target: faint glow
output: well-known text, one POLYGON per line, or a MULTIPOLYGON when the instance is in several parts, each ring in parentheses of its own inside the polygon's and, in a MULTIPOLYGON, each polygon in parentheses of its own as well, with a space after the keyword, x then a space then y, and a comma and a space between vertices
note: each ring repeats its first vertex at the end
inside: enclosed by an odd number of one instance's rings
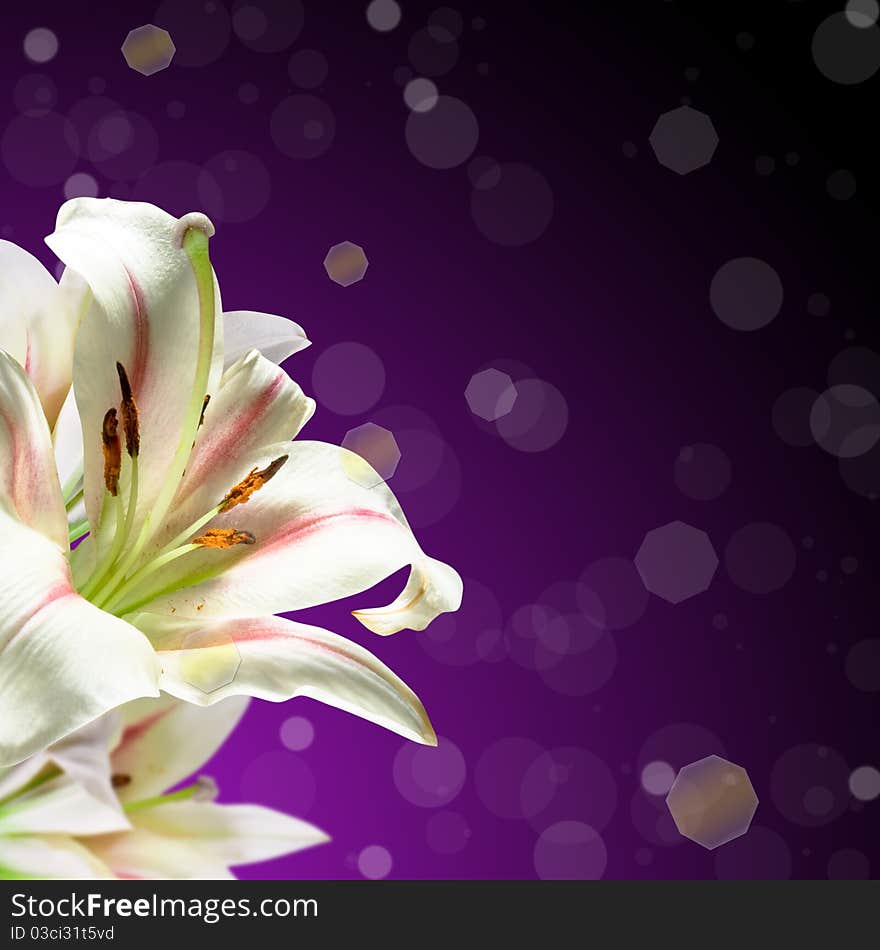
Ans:
POLYGON ((401 747, 394 759, 392 771, 394 783, 402 797, 412 804, 424 808, 434 808, 447 805, 457 797, 464 785, 467 769, 463 754, 455 743, 443 737, 439 737, 437 747, 427 747, 409 743, 401 747))
POLYGON ((493 368, 489 368, 472 376, 465 391, 465 398, 471 411, 486 421, 495 421, 511 411, 517 398, 517 391, 509 375, 493 368))
POLYGON ((598 756, 586 749, 575 747, 560 747, 544 753, 535 760, 525 772, 520 787, 522 813, 536 831, 541 831, 552 823, 574 815, 600 831, 610 823, 617 809, 618 794, 616 782, 610 769, 598 756))
POLYGON ((783 392, 775 401, 772 411, 772 422, 775 432, 783 442, 794 447, 804 447, 813 445, 815 441, 810 424, 810 418, 813 406, 820 395, 816 390, 806 387, 796 387, 783 392))
POLYGON ((826 182, 826 188, 830 197, 834 199, 843 201, 848 200, 855 195, 857 188, 856 178, 851 171, 844 169, 840 169, 834 171, 828 175, 826 182))
POLYGON ((364 487, 373 488, 392 477, 401 457, 401 453, 392 433, 380 426, 370 423, 366 423, 347 432, 342 442, 342 448, 349 451, 340 452, 342 468, 349 478, 364 487))
POLYGON ((880 17, 880 6, 876 0, 848 0, 845 11, 847 18, 852 25, 861 29, 866 29, 877 23, 878 17, 880 17))
POLYGON ((336 122, 333 112, 325 101, 313 95, 304 93, 286 98, 275 107, 270 118, 270 135, 278 150, 290 158, 306 160, 313 159, 325 153, 331 146, 335 137, 336 122))
POLYGON ((777 525, 760 522, 749 524, 737 530, 730 539, 725 550, 725 567, 730 578, 738 588, 754 594, 767 594, 778 590, 785 586, 794 574, 796 563, 796 551, 793 543, 785 531, 777 525))
POLYGON ((846 676, 852 685, 861 692, 874 693, 880 692, 880 639, 872 638, 862 640, 853 645, 848 652, 845 667, 846 676))
POLYGON ((570 415, 567 401, 561 391, 551 383, 538 379, 522 379, 515 383, 517 396, 511 411, 497 420, 495 424, 498 433, 509 446, 520 451, 532 453, 548 450, 560 442, 567 430, 570 415))
POLYGON ((385 388, 386 374, 381 358, 370 347, 357 342, 347 341, 331 345, 318 356, 312 372, 312 384, 315 396, 325 408, 343 415, 354 415, 368 411, 379 401, 385 388))
POLYGON ((239 40, 248 48, 261 53, 276 53, 291 46, 301 33, 304 23, 304 9, 300 0, 236 0, 232 9, 232 27, 239 40))
POLYGON ((555 202, 552 190, 546 178, 531 166, 520 163, 506 163, 499 165, 492 163, 474 182, 475 189, 471 196, 471 216, 478 230, 491 242, 506 247, 524 246, 538 239, 547 229, 553 217, 555 202))
POLYGON ((399 23, 401 18, 401 8, 395 0, 372 0, 366 8, 366 18, 369 25, 375 30, 381 32, 387 32, 394 29, 399 23))
POLYGON ((358 856, 357 861, 358 870, 366 878, 375 880, 387 877, 391 870, 393 865, 391 854, 386 848, 378 845, 370 845, 362 850, 358 856))
POLYGON ((829 15, 817 28, 812 39, 812 56, 819 71, 828 79, 839 84, 850 85, 861 83, 870 78, 880 69, 880 32, 875 23, 854 24, 853 10, 829 15))
POLYGON ((680 175, 687 174, 711 162, 718 143, 718 136, 709 116, 688 106, 681 106, 660 116, 651 133, 649 141, 659 163, 680 175))
POLYGON ((316 50, 310 49, 303 49, 294 53, 288 64, 288 73, 292 81, 302 89, 314 89, 321 85, 326 79, 328 72, 328 63, 323 54, 316 50))
POLYGON ((404 88, 404 101, 411 110, 418 112, 427 112, 436 105, 439 93, 436 86, 430 79, 419 77, 409 81, 404 88))
POLYGON ((65 199, 71 199, 77 197, 96 197, 99 191, 97 183, 93 176, 83 172, 79 172, 70 176, 65 183, 63 191, 65 199))
POLYGON ((607 865, 607 851, 601 836, 591 827, 579 821, 564 820, 550 826, 539 836, 534 849, 534 866, 538 878, 545 880, 597 880, 603 876, 607 865))
POLYGON ((206 642, 204 634, 198 631, 187 636, 181 647, 179 663, 181 678, 204 693, 210 693, 231 683, 234 679, 241 664, 241 657, 235 642, 227 635, 216 636, 211 642, 206 642))
POLYGON ((29 31, 24 38, 24 52, 27 58, 36 63, 46 63, 55 57, 59 48, 59 42, 55 33, 48 28, 40 27, 29 31))
POLYGON ((632 626, 644 615, 650 597, 631 558, 610 556, 598 559, 586 568, 580 578, 578 605, 589 616, 595 597, 601 605, 601 615, 600 624, 610 630, 620 630, 632 626))
POLYGON ((712 308, 719 320, 733 329, 741 331, 753 331, 768 325, 779 313, 783 300, 783 289, 781 281, 775 270, 764 261, 751 257, 744 257, 731 260, 724 264, 713 277, 710 288, 710 301, 712 308))
POLYGON ((679 521, 648 531, 635 557, 635 565, 646 588, 652 593, 673 604, 678 604, 708 589, 718 565, 718 558, 708 536, 705 532, 679 521))
POLYGON ((408 45, 408 59, 417 74, 434 77, 444 75, 455 67, 459 56, 459 48, 452 33, 441 25, 430 25, 426 28, 420 29, 413 34, 408 45))
POLYGON ((315 736, 314 728, 309 720, 300 716, 295 716, 287 719, 283 722, 280 731, 280 738, 283 745, 291 751, 303 751, 312 745, 315 736))
POLYGON ((682 447, 674 466, 674 476, 675 484, 683 494, 695 500, 708 501, 718 498, 729 486, 731 479, 731 463, 725 452, 717 446, 706 443, 698 443, 682 447))
POLYGON ((369 263, 363 248, 349 241, 345 241, 331 247, 324 260, 324 267, 331 280, 343 287, 348 287, 364 278, 369 263))
POLYGON ((665 796, 671 788, 676 776, 675 770, 669 763, 655 760, 646 764, 643 768, 641 774, 641 783, 646 792, 655 796, 665 796))
POLYGON ((405 137, 409 150, 418 161, 431 168, 441 170, 462 165, 473 153, 479 137, 479 127, 476 117, 470 107, 461 100, 451 96, 439 96, 432 109, 426 112, 410 111, 405 128, 405 137))
POLYGON ((880 441, 880 405, 873 393, 858 385, 848 383, 833 385, 818 397, 812 407, 810 415, 810 428, 816 442, 827 452, 839 458, 852 458, 866 454, 880 441))
POLYGON ((834 750, 817 744, 801 744, 786 751, 773 765, 770 775, 770 792, 774 805, 787 820, 803 827, 819 827, 829 823, 842 815, 851 801, 849 787, 850 770, 842 756, 834 750))
POLYGON ((880 773, 871 765, 861 765, 849 776, 849 790, 853 793, 853 797, 862 802, 871 802, 876 798, 880 797, 880 773))

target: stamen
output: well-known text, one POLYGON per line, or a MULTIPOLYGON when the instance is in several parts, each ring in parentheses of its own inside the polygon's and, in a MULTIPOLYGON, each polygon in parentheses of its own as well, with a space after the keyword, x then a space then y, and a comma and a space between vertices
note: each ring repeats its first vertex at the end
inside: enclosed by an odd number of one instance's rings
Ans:
POLYGON ((207 393, 204 398, 202 407, 201 414, 198 425, 198 429, 204 424, 205 412, 209 404, 211 399, 211 394, 207 393))
POLYGON ((240 504, 245 504, 253 494, 265 485, 281 468, 290 456, 284 455, 272 461, 265 469, 259 470, 255 468, 239 483, 229 491, 219 504, 219 512, 226 512, 240 504))
POLYGON ((233 529, 210 529, 203 535, 194 539, 192 543, 206 548, 225 549, 241 544, 250 545, 255 543, 255 536, 250 532, 233 529))
POLYGON ((116 497, 118 492, 118 484, 121 467, 121 447, 118 435, 118 423, 117 412, 116 408, 109 408, 104 417, 102 427, 102 435, 104 466, 104 478, 105 486, 112 496, 116 497))
POLYGON ((121 412, 126 445, 129 456, 133 456, 139 454, 139 421, 138 410, 125 368, 121 363, 117 361, 116 366, 122 395, 121 412))
POLYGON ((113 788, 120 788, 128 785, 131 783, 132 779, 131 775, 118 773, 111 776, 111 784, 113 788))

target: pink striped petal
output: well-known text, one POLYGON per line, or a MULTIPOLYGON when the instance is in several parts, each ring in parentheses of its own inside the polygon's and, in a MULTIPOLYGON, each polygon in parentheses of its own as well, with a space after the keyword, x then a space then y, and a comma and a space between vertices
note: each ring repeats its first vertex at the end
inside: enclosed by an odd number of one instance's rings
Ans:
POLYGON ((161 689, 193 704, 210 705, 231 696, 247 695, 275 702, 285 701, 296 696, 308 696, 378 724, 405 737, 424 744, 437 744, 434 731, 419 699, 411 689, 370 652, 347 639, 323 629, 277 617, 213 621, 196 623, 144 614, 136 619, 159 653, 163 669, 161 689))
POLYGON ((122 703, 141 696, 158 694, 158 661, 147 639, 131 625, 94 607, 73 591, 66 557, 56 544, 0 509, 0 604, 0 732, 0 767, 12 765, 40 751, 122 703))
MULTIPOLYGON (((200 344, 213 342, 214 360, 208 391, 216 387, 222 367, 222 321, 214 318, 212 342, 202 326, 198 287, 191 260, 182 246, 182 236, 188 226, 212 230, 205 216, 179 221, 152 205, 108 199, 77 198, 61 206, 55 232, 45 239, 54 252, 89 284, 93 300, 77 335, 73 364, 74 390, 83 428, 86 509, 93 525, 98 523, 104 491, 101 428, 105 411, 120 403, 120 389, 116 361, 125 366, 140 413, 140 486, 135 531, 154 507, 171 472, 172 462, 185 439, 192 440, 194 429, 187 434, 192 405, 200 409, 205 390, 195 384, 200 344)), ((219 291, 215 289, 214 311, 220 315, 219 291)))
POLYGON ((49 428, 33 384, 21 366, 7 354, 0 352, 0 506, 5 506, 23 522, 51 539, 60 548, 66 550, 68 545, 67 520, 56 470, 49 428))

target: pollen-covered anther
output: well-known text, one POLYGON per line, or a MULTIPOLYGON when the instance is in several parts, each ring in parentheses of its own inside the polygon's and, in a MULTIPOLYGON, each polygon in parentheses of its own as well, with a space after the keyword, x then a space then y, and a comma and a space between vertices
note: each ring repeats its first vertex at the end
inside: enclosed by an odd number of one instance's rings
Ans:
POLYGON ((254 544, 256 539, 252 533, 233 529, 210 529, 202 535, 194 539, 193 543, 207 548, 220 549, 227 549, 241 544, 250 545, 254 544))
POLYGON ((122 395, 121 412, 123 428, 128 454, 132 456, 139 454, 140 443, 138 410, 125 368, 121 363, 117 361, 116 366, 122 395))
POLYGON ((261 470, 255 468, 240 482, 229 491, 220 503, 219 510, 224 513, 237 505, 246 503, 252 494, 264 486, 281 468, 288 461, 288 456, 284 455, 274 460, 265 468, 261 470))
POLYGON ((117 412, 116 408, 109 408, 105 414, 102 425, 102 444, 104 464, 104 479, 105 485, 110 494, 115 497, 118 492, 118 484, 121 467, 121 446, 118 434, 118 423, 117 412))
POLYGON ((111 776, 111 784, 113 788, 119 788, 124 787, 130 784, 132 780, 131 775, 120 773, 116 773, 111 776))

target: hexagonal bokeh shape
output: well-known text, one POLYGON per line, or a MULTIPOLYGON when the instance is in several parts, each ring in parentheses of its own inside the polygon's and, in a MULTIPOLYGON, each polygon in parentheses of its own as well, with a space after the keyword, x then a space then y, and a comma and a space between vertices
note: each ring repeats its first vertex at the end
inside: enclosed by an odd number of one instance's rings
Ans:
POLYGON ((472 375, 465 392, 465 397, 470 409, 474 414, 487 421, 492 422, 508 414, 512 409, 517 397, 517 393, 514 383, 509 375, 492 367, 472 375))
POLYGON ((717 755, 712 755, 681 768, 666 798, 667 805, 680 834, 711 850, 745 834, 749 828, 758 804, 758 798, 745 769, 717 755))
POLYGON ((646 589, 670 603, 677 604, 708 589, 720 561, 706 533, 679 520, 647 532, 634 561, 646 589))
POLYGON ((177 51, 168 31, 152 24, 148 24, 129 31, 122 45, 121 51, 129 67, 145 76, 150 76, 168 67, 177 51))
POLYGON ((349 241, 344 241, 330 248, 324 260, 324 267, 330 279, 343 287, 347 287, 363 279, 369 263, 363 248, 349 241))
POLYGON ((401 453, 393 434, 388 430, 373 423, 366 423, 347 432, 341 446, 349 451, 341 453, 341 462, 346 475, 354 481, 367 488, 375 487, 393 476, 401 457, 401 453))
POLYGON ((709 116, 688 106, 682 106, 660 115, 649 137, 649 141, 659 163, 681 175, 689 173, 709 163, 713 156, 719 141, 717 133, 709 116))
POLYGON ((186 682, 205 693, 211 693, 233 681, 242 662, 238 647, 231 638, 221 634, 208 643, 201 632, 195 632, 187 637, 182 643, 180 661, 180 675, 186 682))

